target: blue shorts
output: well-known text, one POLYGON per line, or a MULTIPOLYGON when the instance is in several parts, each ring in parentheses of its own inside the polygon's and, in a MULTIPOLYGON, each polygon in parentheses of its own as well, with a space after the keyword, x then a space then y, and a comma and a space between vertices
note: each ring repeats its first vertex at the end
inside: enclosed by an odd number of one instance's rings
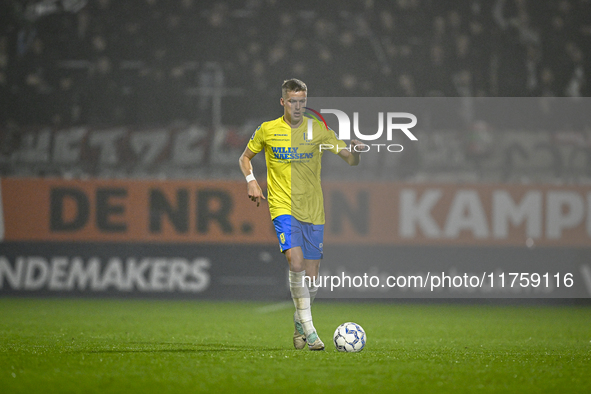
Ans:
POLYGON ((305 259, 314 260, 318 260, 323 258, 323 243, 324 225, 315 225, 310 223, 302 222, 294 218, 290 215, 281 215, 272 220, 273 221, 280 245, 280 249, 282 253, 294 247, 301 247, 305 259))

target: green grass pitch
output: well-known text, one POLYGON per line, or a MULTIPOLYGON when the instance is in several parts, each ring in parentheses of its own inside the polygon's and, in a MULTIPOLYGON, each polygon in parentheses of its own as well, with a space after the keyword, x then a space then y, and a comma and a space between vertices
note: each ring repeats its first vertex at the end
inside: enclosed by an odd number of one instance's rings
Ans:
POLYGON ((235 393, 256 392, 341 393, 345 392, 448 393, 474 392, 591 393, 591 308, 564 306, 507 306, 364 303, 336 303, 320 300, 314 305, 315 326, 328 347, 325 352, 295 351, 292 346, 292 306, 288 303, 59 299, 42 300, 0 298, 0 393, 65 392, 104 393, 228 392, 235 393), (338 324, 353 320, 365 328, 368 338, 367 347, 360 353, 338 353, 332 343, 332 335, 338 324))

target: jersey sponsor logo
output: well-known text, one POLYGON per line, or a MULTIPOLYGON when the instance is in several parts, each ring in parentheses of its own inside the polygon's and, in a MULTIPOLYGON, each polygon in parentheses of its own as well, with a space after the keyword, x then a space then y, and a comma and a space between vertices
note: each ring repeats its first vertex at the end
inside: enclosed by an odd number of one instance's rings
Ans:
POLYGON ((272 147, 272 150, 276 159, 283 160, 295 160, 308 159, 312 159, 314 154, 313 152, 305 153, 298 153, 299 148, 293 147, 272 147))

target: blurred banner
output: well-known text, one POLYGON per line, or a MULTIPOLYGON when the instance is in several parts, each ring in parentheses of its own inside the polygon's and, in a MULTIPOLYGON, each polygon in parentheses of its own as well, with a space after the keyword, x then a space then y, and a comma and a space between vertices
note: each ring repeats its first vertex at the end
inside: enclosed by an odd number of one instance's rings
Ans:
MULTIPOLYGON (((588 182, 591 175, 591 98, 443 98, 339 97, 333 98, 309 97, 307 105, 346 141, 355 138, 365 141, 371 148, 363 156, 362 165, 353 173, 339 161, 324 157, 323 166, 323 179, 357 179, 360 175, 367 180, 387 181, 519 183, 588 182), (404 125, 418 140, 410 140, 400 125, 404 125), (416 125, 409 127, 413 120, 406 115, 416 117, 416 125)), ((242 125, 211 128, 196 124, 172 124, 161 127, 95 127, 88 125, 66 128, 36 127, 18 127, 11 129, 0 125, 0 171, 4 174, 23 177, 50 177, 74 178, 89 177, 127 179, 147 178, 156 179, 237 179, 242 177, 236 162, 254 131, 261 123, 261 119, 245 119, 242 125)), ((255 170, 264 168, 263 154, 255 157, 255 170)))
POLYGON ((2 179, 2 184, 5 219, 5 241, 121 242, 206 243, 273 243, 274 233, 266 204, 258 208, 247 198, 245 182, 221 182, 110 180, 16 179, 2 179))
MULTIPOLYGON (((245 182, 27 179, 6 178, 1 180, 4 239, 0 244, 0 294, 48 294, 228 298, 284 298, 288 296, 285 259, 280 253, 266 204, 257 207, 246 197, 245 182)), ((424 185, 370 182, 348 183, 327 182, 323 187, 328 220, 325 229, 325 255, 322 265, 319 297, 336 298, 591 298, 591 190, 589 186, 516 185, 424 185)))
MULTIPOLYGON (((523 246, 588 247, 591 243, 591 186, 513 185, 485 185, 477 184, 449 185, 364 182, 354 183, 325 182, 324 197, 327 214, 325 243, 341 245, 361 245, 523 246)), ((225 181, 81 180, 4 178, 1 183, 5 241, 122 242, 194 243, 201 244, 275 244, 277 240, 265 201, 259 208, 247 198, 245 182, 225 181)))

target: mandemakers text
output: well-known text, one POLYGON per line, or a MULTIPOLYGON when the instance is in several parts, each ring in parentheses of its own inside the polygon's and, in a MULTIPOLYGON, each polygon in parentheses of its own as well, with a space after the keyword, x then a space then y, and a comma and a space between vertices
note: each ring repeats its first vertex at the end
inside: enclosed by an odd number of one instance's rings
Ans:
POLYGON ((177 257, 155 258, 146 258, 138 259, 131 257, 124 260, 118 257, 111 258, 104 264, 99 257, 91 257, 86 261, 79 257, 64 257, 58 256, 48 259, 37 256, 18 256, 12 266, 6 256, 0 256, 0 290, 6 284, 14 290, 20 289, 33 291, 45 289, 53 291, 68 291, 75 290, 104 291, 110 289, 122 291, 132 291, 136 289, 142 292, 202 292, 208 288, 210 281, 210 275, 208 271, 211 265, 209 259, 203 258, 197 258, 192 261, 177 257))

